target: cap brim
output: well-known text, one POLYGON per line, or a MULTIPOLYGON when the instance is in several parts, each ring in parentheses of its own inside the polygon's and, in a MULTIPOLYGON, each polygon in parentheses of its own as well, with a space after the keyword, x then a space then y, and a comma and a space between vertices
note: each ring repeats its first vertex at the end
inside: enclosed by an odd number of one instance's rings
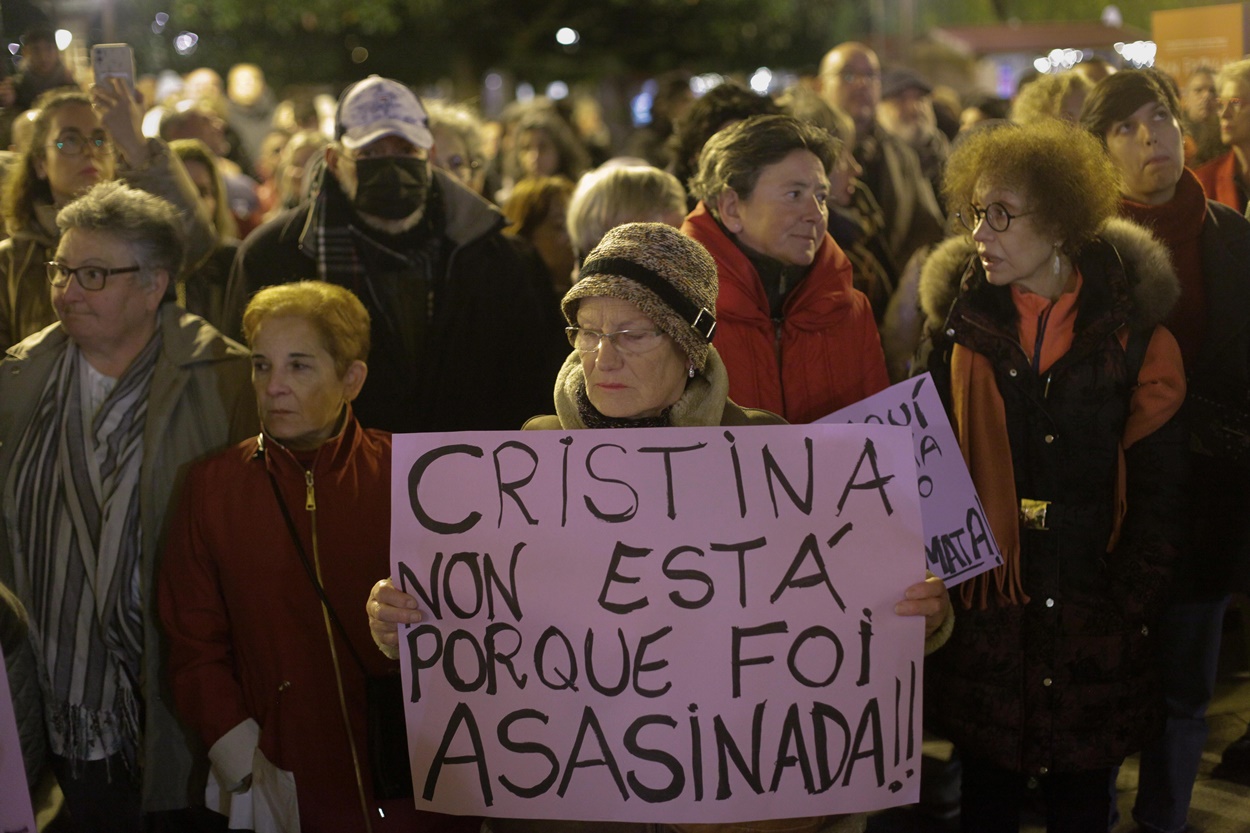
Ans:
POLYGON ((417 147, 428 150, 434 146, 434 139, 429 129, 422 125, 416 125, 403 122, 388 122, 384 121, 375 123, 364 129, 354 129, 346 131, 340 139, 342 145, 349 150, 355 150, 387 136, 396 136, 404 139, 417 147))

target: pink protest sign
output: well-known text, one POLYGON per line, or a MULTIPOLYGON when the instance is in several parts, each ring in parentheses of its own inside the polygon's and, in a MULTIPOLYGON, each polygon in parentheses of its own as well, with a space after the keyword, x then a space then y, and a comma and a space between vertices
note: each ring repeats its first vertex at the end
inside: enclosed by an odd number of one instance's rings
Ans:
POLYGON ((892 613, 905 587, 921 579, 921 533, 915 467, 905 429, 887 426, 824 425, 396 435, 393 454, 392 579, 419 600, 426 620, 400 632, 410 754, 418 807, 442 812, 520 818, 686 822, 742 821, 863 811, 913 802, 918 798, 923 620, 892 613))
POLYGON ((1002 557, 956 439, 930 375, 926 373, 918 377, 896 384, 877 394, 823 418, 820 423, 860 423, 905 426, 911 430, 916 463, 928 569, 945 580, 948 588, 1002 564, 1002 557))
POLYGON ((2 649, 0 651, 0 830, 21 833, 26 830, 32 833, 36 828, 12 698, 2 649))

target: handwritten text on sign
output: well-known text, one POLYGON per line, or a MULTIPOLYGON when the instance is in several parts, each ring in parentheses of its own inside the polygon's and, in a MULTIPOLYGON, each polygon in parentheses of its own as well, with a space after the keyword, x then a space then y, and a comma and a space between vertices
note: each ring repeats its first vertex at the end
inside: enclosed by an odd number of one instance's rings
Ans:
POLYGON ((911 445, 905 428, 829 425, 405 435, 395 437, 392 539, 393 579, 420 601, 426 620, 401 632, 410 751, 418 806, 443 812, 511 817, 651 821, 729 821, 861 811, 915 801, 918 794, 923 619, 892 614, 904 588, 922 578, 920 520, 911 445))
POLYGON ((1001 555, 954 434, 930 375, 926 373, 916 378, 896 384, 879 393, 823 418, 822 423, 864 423, 906 426, 912 431, 924 530, 927 567, 950 587, 1001 565, 1001 555))

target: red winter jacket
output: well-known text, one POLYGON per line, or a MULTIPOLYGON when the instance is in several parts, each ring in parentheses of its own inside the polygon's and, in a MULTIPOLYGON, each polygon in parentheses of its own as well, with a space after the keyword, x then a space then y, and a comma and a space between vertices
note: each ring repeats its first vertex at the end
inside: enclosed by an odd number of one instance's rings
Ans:
POLYGON ((763 285, 753 265, 701 203, 686 219, 682 230, 707 248, 717 263, 719 280, 715 345, 730 373, 729 397, 741 406, 771 410, 792 423, 808 423, 884 389, 889 383, 882 349, 868 298, 852 286, 852 265, 828 233, 807 275, 785 301, 782 321, 773 322, 763 285))
POLYGON ((1232 150, 1211 160, 1193 171, 1202 186, 1207 198, 1220 202, 1242 213, 1246 207, 1239 196, 1236 181, 1238 175, 1236 159, 1232 150))
MULTIPOLYGON (((303 833, 363 833, 365 826, 322 605, 300 560, 269 480, 269 471, 276 477, 308 558, 318 560, 323 587, 350 638, 352 647, 374 676, 395 667, 375 649, 361 608, 375 580, 389 573, 391 435, 363 428, 349 413, 343 432, 323 444, 306 464, 266 435, 261 455, 256 437, 203 461, 190 470, 166 545, 158 593, 161 614, 169 640, 169 674, 175 702, 182 717, 210 748, 249 717, 258 723, 260 751, 275 767, 292 773, 303 833)), ((412 799, 374 800, 366 746, 365 676, 336 632, 337 659, 359 754, 375 833, 421 830, 425 833, 463 833, 481 826, 472 819, 417 812, 412 799)))

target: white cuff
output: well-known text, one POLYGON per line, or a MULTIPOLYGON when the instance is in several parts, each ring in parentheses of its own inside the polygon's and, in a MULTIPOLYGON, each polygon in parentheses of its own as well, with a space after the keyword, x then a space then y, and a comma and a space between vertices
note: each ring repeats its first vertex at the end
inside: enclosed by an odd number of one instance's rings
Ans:
POLYGON ((250 782, 254 753, 258 746, 260 733, 259 726, 254 719, 249 718, 234 727, 214 743, 208 753, 211 766, 224 788, 232 792, 247 788, 250 782))

